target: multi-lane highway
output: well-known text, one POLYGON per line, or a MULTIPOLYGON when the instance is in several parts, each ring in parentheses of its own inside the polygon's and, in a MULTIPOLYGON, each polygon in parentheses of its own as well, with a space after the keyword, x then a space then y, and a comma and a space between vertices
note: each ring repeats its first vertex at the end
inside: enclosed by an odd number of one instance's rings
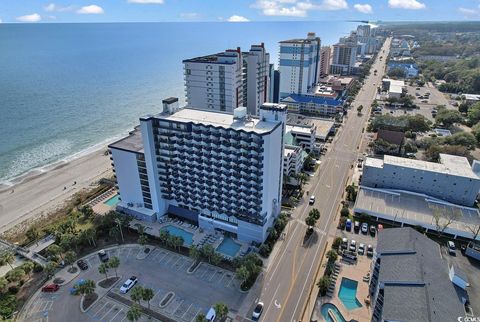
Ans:
POLYGON ((266 305, 260 321, 296 321, 300 320, 312 286, 315 282, 315 276, 317 269, 321 262, 321 256, 327 240, 328 234, 339 205, 352 165, 357 158, 359 153, 358 147, 361 141, 362 129, 365 125, 369 114, 369 108, 375 96, 376 88, 381 82, 390 43, 390 39, 386 40, 371 69, 371 75, 365 80, 365 84, 354 101, 344 124, 334 140, 331 148, 322 159, 321 166, 305 190, 317 197, 314 206, 310 206, 307 201, 308 197, 296 208, 287 227, 285 239, 278 244, 267 270, 263 275, 259 298, 266 305), (303 239, 307 228, 304 221, 309 211, 314 207, 320 209, 321 217, 317 224, 312 242, 303 247, 303 239), (363 115, 357 115, 356 107, 360 105, 364 106, 363 115), (377 76, 372 72, 378 70, 377 76), (378 58, 383 55, 382 61, 378 58))

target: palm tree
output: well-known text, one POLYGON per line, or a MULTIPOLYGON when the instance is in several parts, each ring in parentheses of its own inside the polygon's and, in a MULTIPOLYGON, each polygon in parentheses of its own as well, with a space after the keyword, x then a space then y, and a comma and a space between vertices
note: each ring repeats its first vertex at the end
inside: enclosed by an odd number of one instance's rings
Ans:
POLYGON ((1 265, 7 264, 9 265, 12 270, 13 268, 14 267, 10 264, 13 264, 15 261, 15 256, 13 252, 11 251, 4 251, 0 256, 0 261, 1 265))
POLYGON ((306 217, 305 221, 306 225, 310 227, 310 226, 314 226, 316 222, 314 218, 311 216, 307 216, 309 217, 306 217))
POLYGON ((141 309, 139 305, 135 304, 133 304, 127 312, 127 319, 132 322, 138 321, 140 319, 141 315, 141 309))
POLYGON ((166 244, 169 238, 169 234, 170 235, 168 231, 166 230, 164 230, 160 229, 159 232, 159 237, 160 241, 164 244, 166 244))
POLYGON ((38 231, 35 227, 31 227, 27 230, 26 235, 30 242, 31 241, 36 241, 39 237, 40 235, 38 231))
POLYGON ((58 254, 63 261, 63 257, 62 255, 63 249, 59 245, 53 244, 49 246, 48 246, 46 250, 48 254, 52 255, 53 256, 57 256, 58 254))
POLYGON ((94 216, 95 213, 90 205, 84 205, 80 210, 80 211, 85 219, 88 219, 94 216))
POLYGON ((4 293, 7 289, 9 283, 5 277, 0 277, 0 293, 4 293))
POLYGON ((7 272, 6 276, 5 274, 6 279, 10 282, 19 282, 25 275, 25 271, 19 267, 16 268, 7 272))
POLYGON ((95 236, 96 238, 96 233, 95 229, 91 228, 85 229, 82 233, 87 240, 88 240, 89 244, 94 246, 95 247, 96 247, 95 236))
POLYGON ((65 255, 65 262, 67 265, 71 265, 72 270, 73 269, 73 265, 77 257, 77 254, 73 251, 67 251, 65 255))
POLYGON ((48 262, 44 269, 47 274, 47 276, 51 276, 49 275, 55 276, 55 271, 57 267, 58 264, 56 262, 52 261, 51 261, 49 262, 48 262))
POLYGON ((114 256, 111 258, 110 258, 108 266, 111 268, 113 268, 115 272, 115 276, 118 277, 117 272, 117 268, 119 267, 120 263, 120 259, 118 257, 114 256))
POLYGON ((135 224, 136 229, 137 227, 137 231, 139 235, 143 235, 145 232, 145 226, 144 226, 141 224, 137 223, 138 224, 135 224))
POLYGON ((85 280, 83 283, 75 285, 74 287, 77 293, 82 295, 82 297, 85 297, 85 295, 93 294, 95 290, 96 286, 96 283, 92 280, 85 280))
POLYGON ((109 268, 108 264, 104 263, 103 263, 99 265, 98 270, 100 274, 105 274, 107 280, 108 278, 108 274, 109 268))
POLYGON ((247 281, 250 276, 250 273, 246 267, 242 265, 243 266, 238 267, 236 271, 236 276, 242 283, 243 284, 247 281))
POLYGON ((189 250, 189 256, 193 258, 193 259, 197 261, 198 260, 201 258, 201 252, 198 248, 197 246, 192 245, 189 250))
POLYGON ((216 316, 221 320, 227 316, 229 311, 228 307, 224 304, 222 303, 218 303, 214 305, 214 309, 216 313, 216 316))
POLYGON ((200 313, 196 316, 196 322, 208 322, 205 315, 206 314, 200 313))
POLYGON ((142 291, 142 299, 147 302, 148 306, 148 309, 150 309, 150 301, 154 296, 154 290, 150 288, 143 288, 142 291))
POLYGON ((20 267, 24 270, 27 275, 31 275, 29 274, 33 271, 34 265, 34 263, 30 261, 27 261, 23 263, 20 267))
POLYGON ((328 259, 329 262, 335 262, 337 260, 338 256, 337 252, 336 251, 332 249, 333 250, 329 250, 326 255, 328 259))
POLYGON ((175 236, 174 241, 174 245, 176 250, 177 248, 179 249, 182 245, 183 247, 184 241, 183 237, 179 236, 175 236))
POLYGON ((145 246, 146 245, 148 241, 148 237, 144 234, 141 234, 138 239, 138 243, 143 246, 145 246))
POLYGON ((143 287, 139 286, 137 286, 132 289, 130 296, 132 300, 133 301, 138 302, 139 306, 140 304, 140 302, 143 298, 143 287))

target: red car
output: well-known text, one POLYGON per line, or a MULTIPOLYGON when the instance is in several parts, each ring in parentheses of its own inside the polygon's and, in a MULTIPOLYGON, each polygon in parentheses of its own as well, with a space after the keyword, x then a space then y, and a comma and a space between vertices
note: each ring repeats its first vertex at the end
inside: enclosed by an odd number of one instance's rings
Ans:
POLYGON ((55 292, 59 290, 59 285, 55 284, 49 284, 47 285, 42 288, 42 292, 55 292))

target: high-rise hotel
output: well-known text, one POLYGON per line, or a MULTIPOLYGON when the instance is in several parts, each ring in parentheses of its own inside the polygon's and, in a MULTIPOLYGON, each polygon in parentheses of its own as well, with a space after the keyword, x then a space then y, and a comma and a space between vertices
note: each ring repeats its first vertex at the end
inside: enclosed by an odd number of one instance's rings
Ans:
POLYGON ((283 164, 283 140, 286 118, 286 105, 267 103, 260 105, 258 118, 249 116, 243 106, 230 113, 186 108, 178 109, 178 99, 171 98, 164 101, 164 110, 161 114, 140 118, 140 127, 127 137, 109 145, 121 199, 118 206, 123 211, 144 220, 154 221, 169 213, 195 223, 205 230, 221 229, 236 235, 239 240, 263 242, 267 236, 267 231, 280 211, 283 164))

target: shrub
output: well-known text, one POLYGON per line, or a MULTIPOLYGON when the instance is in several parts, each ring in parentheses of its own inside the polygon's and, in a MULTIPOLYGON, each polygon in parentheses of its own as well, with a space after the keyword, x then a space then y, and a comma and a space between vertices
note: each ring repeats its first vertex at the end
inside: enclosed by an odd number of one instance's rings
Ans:
POLYGON ((35 262, 34 264, 33 271, 34 273, 38 273, 43 271, 43 266, 42 266, 39 264, 35 262))
POLYGON ((10 294, 14 294, 18 293, 19 289, 17 286, 13 285, 11 286, 9 286, 8 290, 10 294))
POLYGON ((338 249, 340 246, 342 242, 342 238, 340 237, 336 237, 332 244, 332 248, 334 249, 338 249))
POLYGON ((342 207, 341 212, 340 211, 341 216, 346 217, 348 217, 350 215, 350 211, 349 211, 348 207, 344 207, 346 206, 342 207))

